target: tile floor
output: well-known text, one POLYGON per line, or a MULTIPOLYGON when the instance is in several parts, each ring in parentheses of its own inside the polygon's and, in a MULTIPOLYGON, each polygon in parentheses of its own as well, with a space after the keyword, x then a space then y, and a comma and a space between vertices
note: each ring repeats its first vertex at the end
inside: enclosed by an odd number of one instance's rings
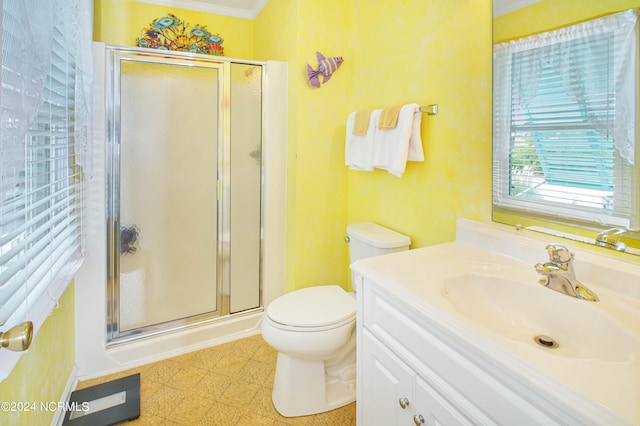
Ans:
POLYGON ((326 413, 294 418, 281 417, 272 405, 271 396, 277 353, 257 335, 225 344, 216 346, 99 378, 80 382, 77 389, 84 388, 137 373, 141 373, 141 415, 139 419, 122 424, 127 426, 150 425, 180 425, 184 426, 205 425, 210 426, 259 425, 282 426, 288 425, 331 426, 344 426, 355 425, 355 403, 326 413))

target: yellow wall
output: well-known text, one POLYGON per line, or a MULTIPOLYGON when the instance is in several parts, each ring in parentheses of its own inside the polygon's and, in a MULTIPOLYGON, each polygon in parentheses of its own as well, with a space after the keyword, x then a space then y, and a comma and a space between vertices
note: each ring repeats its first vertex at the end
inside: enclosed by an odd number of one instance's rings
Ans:
POLYGON ((118 46, 135 46, 137 38, 141 37, 143 29, 148 27, 153 20, 164 16, 168 13, 172 13, 189 25, 189 29, 195 25, 206 26, 211 33, 218 33, 223 38, 224 56, 253 59, 253 20, 232 17, 140 2, 133 0, 99 0, 94 3, 94 40, 118 46))
POLYGON ((344 285, 348 283, 348 248, 344 241, 347 218, 347 174, 344 164, 344 122, 350 109, 351 95, 352 49, 351 44, 350 1, 305 2, 290 0, 271 0, 256 19, 256 59, 273 59, 287 61, 289 65, 289 113, 287 187, 287 291, 313 285, 334 283, 344 285), (316 50, 327 56, 343 56, 346 60, 328 83, 317 89, 310 86, 306 77, 306 64, 317 67, 316 50))
POLYGON ((46 320, 34 339, 28 352, 22 356, 18 363, 9 376, 0 383, 0 402, 27 402, 36 404, 34 411, 12 412, 0 411, 0 424, 26 425, 45 425, 50 424, 56 413, 40 409, 40 403, 58 403, 64 396, 64 390, 75 364, 74 288, 72 284, 59 300, 59 306, 46 320))
POLYGON ((374 221, 411 235, 414 248, 454 239, 455 218, 459 216, 490 222, 491 127, 491 2, 463 0, 427 2, 421 1, 363 0, 312 2, 271 0, 256 19, 256 59, 272 58, 289 62, 290 84, 289 106, 288 205, 287 212, 288 234, 287 290, 327 283, 348 284, 348 247, 343 241, 347 224, 359 221, 374 221), (395 104, 404 102, 438 103, 442 112, 436 117, 423 116, 422 135, 427 158, 425 163, 410 164, 406 174, 400 179, 385 172, 350 172, 344 165, 345 122, 349 111, 395 104), (345 62, 328 83, 318 90, 309 86, 304 72, 307 62, 316 67, 315 50, 327 56, 344 56, 345 62))
POLYGON ((454 239, 455 219, 461 217, 490 222, 491 140, 491 0, 441 0, 426 2, 422 0, 329 0, 322 2, 291 0, 270 0, 248 29, 233 37, 244 20, 225 18, 236 27, 222 28, 223 17, 211 16, 217 27, 200 17, 202 13, 182 11, 125 0, 101 0, 96 25, 99 40, 112 44, 131 45, 140 32, 152 19, 170 11, 186 20, 206 24, 224 37, 227 55, 262 60, 272 59, 289 62, 289 110, 287 166, 287 290, 322 284, 339 283, 349 288, 348 247, 344 242, 346 224, 359 221, 375 221, 411 236, 414 248, 454 239), (423 116, 422 135, 427 161, 410 165, 401 179, 379 170, 373 173, 351 172, 344 165, 345 117, 353 110, 403 103, 440 104, 440 115, 433 117, 423 116), (343 56, 345 61, 328 83, 317 90, 308 84, 305 73, 306 63, 317 67, 316 50, 327 56, 343 56), (245 54, 231 54, 228 42, 233 41, 244 45, 245 54))
POLYGON ((526 7, 498 17, 494 21, 494 43, 519 38, 573 24, 604 15, 632 8, 640 7, 640 0, 544 0, 526 7))
POLYGON ((402 179, 381 171, 371 173, 350 171, 348 188, 348 222, 371 220, 407 234, 412 238, 412 249, 453 240, 455 236, 455 221, 458 216, 489 223, 491 216, 491 1, 449 0, 431 1, 355 0, 351 18, 353 23, 353 109, 363 109, 399 103, 417 102, 422 105, 439 104, 439 115, 433 116, 423 115, 421 132, 426 159, 424 163, 409 163, 402 179))
POLYGON ((344 137, 346 117, 352 107, 351 102, 353 94, 353 74, 356 64, 353 58, 351 11, 351 0, 334 0, 321 2, 300 1, 298 20, 298 53, 294 71, 290 76, 290 84, 296 84, 298 95, 294 107, 299 112, 296 139, 296 244, 294 248, 296 259, 295 283, 288 280, 289 287, 299 288, 322 284, 341 284, 348 288, 348 246, 345 242, 348 204, 347 173, 344 163, 344 137), (307 63, 315 69, 318 65, 317 51, 328 57, 343 56, 344 62, 327 83, 317 89, 309 85, 306 70, 307 63))

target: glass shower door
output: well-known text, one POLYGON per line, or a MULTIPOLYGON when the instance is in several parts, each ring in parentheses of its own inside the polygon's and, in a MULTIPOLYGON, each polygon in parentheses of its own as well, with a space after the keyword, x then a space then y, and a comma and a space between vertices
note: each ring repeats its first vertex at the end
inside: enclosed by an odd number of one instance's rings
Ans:
POLYGON ((259 307, 261 302, 260 297, 261 228, 262 148, 262 67, 258 65, 233 63, 230 66, 230 142, 228 152, 230 163, 229 173, 225 177, 225 188, 230 187, 228 201, 224 207, 229 209, 226 215, 230 223, 224 228, 229 230, 230 239, 229 262, 224 265, 229 274, 230 313, 236 313, 259 307))
POLYGON ((112 296, 114 304, 111 321, 111 339, 166 328, 167 323, 178 324, 220 315, 220 288, 218 276, 218 231, 220 220, 218 209, 218 184, 221 102, 223 65, 212 63, 182 63, 165 58, 151 58, 140 55, 122 55, 116 59, 115 90, 116 124, 114 132, 119 133, 113 155, 114 191, 118 193, 113 232, 119 259, 113 260, 117 282, 112 296))

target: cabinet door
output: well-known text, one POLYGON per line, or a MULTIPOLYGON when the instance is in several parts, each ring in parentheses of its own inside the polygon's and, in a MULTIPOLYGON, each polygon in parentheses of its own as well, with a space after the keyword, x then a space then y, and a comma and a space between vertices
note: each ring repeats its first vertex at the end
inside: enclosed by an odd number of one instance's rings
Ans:
POLYGON ((413 371, 365 329, 363 330, 362 373, 358 386, 362 386, 362 401, 358 401, 358 404, 363 404, 362 417, 359 421, 359 425, 376 426, 407 425, 412 424, 414 400, 413 383, 415 375, 413 371))
MULTIPOLYGON (((465 416, 457 408, 426 381, 420 377, 416 377, 416 386, 415 399, 416 405, 414 408, 415 413, 414 422, 416 425, 435 426, 472 426, 474 423, 465 416)), ((467 401, 458 401, 465 403, 467 401)), ((491 423, 482 423, 486 425, 491 423)))

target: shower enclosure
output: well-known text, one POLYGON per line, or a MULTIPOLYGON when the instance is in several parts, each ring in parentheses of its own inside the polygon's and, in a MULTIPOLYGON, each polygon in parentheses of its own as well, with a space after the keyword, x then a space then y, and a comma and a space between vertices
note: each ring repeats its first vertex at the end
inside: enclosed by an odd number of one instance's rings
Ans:
POLYGON ((223 58, 145 49, 107 47, 107 234, 108 250, 107 341, 110 345, 261 310, 261 274, 263 159, 263 99, 264 73, 263 64, 228 60, 223 58))

